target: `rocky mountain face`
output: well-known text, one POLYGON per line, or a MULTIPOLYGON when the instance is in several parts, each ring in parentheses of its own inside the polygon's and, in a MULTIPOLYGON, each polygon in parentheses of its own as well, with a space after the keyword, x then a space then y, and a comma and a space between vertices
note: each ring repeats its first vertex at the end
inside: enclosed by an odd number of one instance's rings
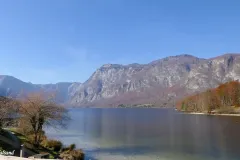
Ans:
POLYGON ((223 83, 232 80, 240 79, 240 54, 227 54, 219 57, 208 59, 203 59, 188 55, 182 55, 169 57, 152 62, 148 64, 142 65, 139 64, 123 65, 110 64, 104 65, 100 68, 84 83, 83 83, 71 97, 71 104, 76 105, 84 106, 88 105, 93 106, 97 105, 106 106, 115 106, 121 104, 134 104, 149 103, 154 104, 157 106, 165 106, 174 104, 175 100, 189 94, 215 87, 221 83, 223 83))
POLYGON ((187 89, 192 91, 197 90, 205 90, 209 88, 214 88, 220 84, 232 80, 240 80, 240 54, 227 54, 225 55, 210 59, 193 68, 192 69, 189 73, 185 81, 184 85, 187 89))
POLYGON ((57 91, 57 100, 62 103, 68 104, 72 106, 116 106, 120 104, 127 104, 131 105, 136 104, 153 104, 157 106, 169 106, 173 105, 176 99, 183 97, 183 96, 215 87, 221 83, 228 82, 226 81, 240 79, 240 54, 228 54, 209 59, 203 59, 188 55, 173 56, 162 59, 146 64, 132 64, 128 65, 108 64, 104 65, 95 71, 91 77, 85 83, 62 83, 42 85, 37 85, 23 82, 13 77, 7 76, 0 76, 0 94, 18 93, 22 90, 30 92, 31 91, 45 90, 50 91, 57 91))

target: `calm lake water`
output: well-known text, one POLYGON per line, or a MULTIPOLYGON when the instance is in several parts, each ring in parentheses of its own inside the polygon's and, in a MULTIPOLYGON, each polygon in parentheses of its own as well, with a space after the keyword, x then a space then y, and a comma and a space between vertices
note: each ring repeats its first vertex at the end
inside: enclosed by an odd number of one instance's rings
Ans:
POLYGON ((51 138, 60 139, 66 144, 75 143, 80 148, 84 149, 87 155, 86 160, 124 160, 136 160, 134 159, 145 160, 147 159, 152 160, 240 160, 240 117, 217 116, 191 115, 181 114, 171 109, 133 108, 112 109, 90 108, 83 108, 81 109, 70 109, 70 113, 72 120, 69 125, 68 129, 62 130, 56 130, 48 129, 47 133, 51 138))

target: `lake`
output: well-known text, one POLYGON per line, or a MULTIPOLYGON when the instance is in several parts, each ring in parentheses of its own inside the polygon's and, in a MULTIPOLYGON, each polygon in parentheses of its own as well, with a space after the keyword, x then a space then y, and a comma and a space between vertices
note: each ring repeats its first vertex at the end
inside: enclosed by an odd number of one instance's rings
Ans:
POLYGON ((62 140, 66 144, 75 143, 78 147, 83 149, 87 155, 86 160, 124 160, 136 160, 134 159, 145 160, 147 159, 152 160, 240 160, 240 117, 220 116, 192 115, 179 113, 171 109, 137 108, 81 108, 79 109, 70 109, 69 113, 72 119, 69 125, 68 129, 57 130, 49 129, 46 132, 49 137, 62 140))

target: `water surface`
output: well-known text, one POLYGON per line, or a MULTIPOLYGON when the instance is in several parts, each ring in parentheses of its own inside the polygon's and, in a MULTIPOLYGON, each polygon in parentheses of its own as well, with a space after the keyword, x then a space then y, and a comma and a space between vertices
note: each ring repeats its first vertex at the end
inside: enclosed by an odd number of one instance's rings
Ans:
POLYGON ((72 120, 69 124, 68 129, 54 131, 56 130, 49 129, 47 132, 48 136, 62 140, 66 144, 76 143, 77 147, 84 149, 87 154, 86 159, 113 160, 118 160, 127 159, 132 160, 136 159, 143 160, 202 160, 240 160, 240 117, 220 116, 191 115, 181 114, 171 109, 135 108, 104 109, 100 108, 82 108, 80 109, 70 109, 70 113, 72 120))

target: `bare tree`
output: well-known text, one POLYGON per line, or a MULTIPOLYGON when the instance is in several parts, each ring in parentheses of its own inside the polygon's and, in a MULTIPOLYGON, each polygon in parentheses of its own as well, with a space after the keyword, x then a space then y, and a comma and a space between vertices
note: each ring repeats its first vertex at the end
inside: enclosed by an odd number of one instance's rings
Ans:
POLYGON ((12 124, 15 121, 13 121, 16 117, 17 108, 17 104, 16 101, 10 98, 2 97, 0 97, 0 130, 4 127, 6 127, 12 124))
POLYGON ((56 104, 55 100, 55 96, 48 93, 40 92, 36 93, 31 93, 24 96, 25 97, 20 99, 21 103, 19 110, 20 116, 20 125, 28 134, 32 134, 33 136, 33 141, 34 145, 38 146, 41 142, 42 138, 44 134, 43 127, 46 126, 59 127, 57 126, 64 127, 65 127, 69 118, 67 111, 64 107, 56 104))

